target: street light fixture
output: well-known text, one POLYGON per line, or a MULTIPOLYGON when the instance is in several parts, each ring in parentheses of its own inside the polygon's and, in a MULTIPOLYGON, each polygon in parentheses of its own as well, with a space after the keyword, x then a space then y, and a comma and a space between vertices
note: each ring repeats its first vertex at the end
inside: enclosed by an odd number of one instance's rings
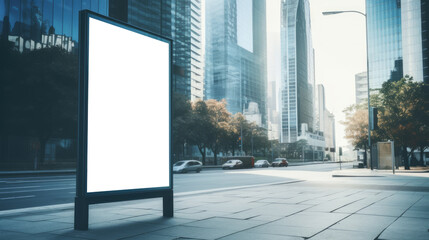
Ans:
MULTIPOLYGON (((368 49, 368 34, 366 31, 366 42, 367 62, 367 81, 368 87, 367 85, 368 95, 368 141, 369 151, 372 152, 371 145, 371 137, 370 120, 371 122, 370 113, 370 97, 369 76, 369 68, 368 49)), ((366 28, 367 30, 367 15, 364 13, 359 11, 351 10, 347 10, 345 11, 332 11, 322 12, 322 14, 326 16, 344 13, 356 13, 361 15, 365 17, 366 28)), ((373 159, 370 153, 370 156, 371 170, 373 170, 373 159)))

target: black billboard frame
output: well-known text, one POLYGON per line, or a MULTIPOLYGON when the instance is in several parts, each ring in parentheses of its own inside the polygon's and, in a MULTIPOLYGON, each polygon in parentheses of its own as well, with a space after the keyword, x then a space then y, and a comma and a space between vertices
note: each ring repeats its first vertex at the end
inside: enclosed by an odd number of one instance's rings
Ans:
POLYGON ((78 92, 78 138, 76 184, 76 191, 74 215, 74 230, 88 230, 89 220, 89 204, 95 204, 153 198, 163 198, 163 217, 173 217, 173 186, 172 163, 171 152, 172 154, 171 117, 172 111, 171 107, 172 95, 172 40, 154 33, 141 29, 127 23, 87 10, 83 10, 79 12, 79 69, 78 92), (97 19, 105 23, 114 25, 148 37, 162 41, 169 44, 169 137, 169 186, 165 187, 108 191, 87 193, 87 156, 88 110, 88 77, 89 35, 89 18, 97 19))

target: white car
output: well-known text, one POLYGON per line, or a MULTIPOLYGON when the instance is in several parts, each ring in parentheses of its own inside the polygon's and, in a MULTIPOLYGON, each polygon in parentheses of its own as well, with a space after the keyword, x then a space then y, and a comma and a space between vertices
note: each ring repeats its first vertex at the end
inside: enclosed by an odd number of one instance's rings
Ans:
POLYGON ((241 160, 235 159, 237 160, 229 160, 225 163, 222 165, 222 169, 235 169, 242 168, 243 166, 243 162, 241 160))
POLYGON ((198 173, 202 170, 202 164, 200 161, 192 160, 183 160, 176 162, 173 166, 173 172, 185 173, 187 172, 194 171, 198 173))
POLYGON ((259 167, 261 168, 266 167, 267 169, 270 165, 270 163, 266 160, 258 160, 254 165, 255 168, 259 167))

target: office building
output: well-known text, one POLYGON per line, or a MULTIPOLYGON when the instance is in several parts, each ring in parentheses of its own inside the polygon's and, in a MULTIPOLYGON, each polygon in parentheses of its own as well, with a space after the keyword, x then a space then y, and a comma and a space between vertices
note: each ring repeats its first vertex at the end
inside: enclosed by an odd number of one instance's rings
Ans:
POLYGON ((173 91, 181 94, 192 100, 203 99, 204 89, 204 85, 203 78, 204 74, 203 61, 203 49, 202 45, 203 33, 201 27, 202 15, 201 0, 149 0, 145 1, 135 0, 110 0, 110 16, 126 22, 151 32, 164 36, 173 40, 173 91))
POLYGON ((281 67, 282 67, 280 93, 280 115, 281 121, 280 142, 285 143, 289 143, 297 141, 302 126, 305 124, 310 132, 313 132, 314 121, 314 53, 312 45, 310 15, 309 3, 308 0, 282 0, 281 5, 281 67))
POLYGON ((367 72, 360 72, 362 73, 355 74, 355 96, 356 100, 355 104, 359 105, 360 104, 367 104, 368 94, 368 87, 367 76, 367 72))
POLYGON ((9 0, 0 0, 0 31, 2 38, 13 44, 15 50, 21 52, 56 46, 77 54, 77 48, 79 24, 79 10, 86 9, 105 15, 108 13, 108 0, 103 0, 91 1, 85 0, 65 1, 43 0, 36 1, 32 0, 19 0, 15 1, 9 0))
POLYGON ((428 5, 427 1, 419 0, 386 0, 382 1, 374 0, 366 0, 367 22, 368 46, 369 74, 369 84, 370 90, 378 90, 386 80, 398 80, 406 75, 412 76, 415 81, 428 81, 428 5))
POLYGON ((205 99, 215 99, 219 100, 224 99, 227 101, 227 109, 234 114, 238 112, 250 112, 261 114, 261 124, 265 126, 266 122, 266 14, 265 0, 206 0, 206 19, 205 84, 205 99))
MULTIPOLYGON (((334 156, 330 151, 333 147, 335 150, 335 119, 333 114, 326 108, 325 95, 325 90, 323 84, 318 84, 317 87, 316 101, 315 128, 315 133, 319 133, 319 135, 323 136, 323 146, 325 153, 323 157, 325 157, 328 153, 331 157, 332 160, 334 156)), ((319 148, 321 145, 319 142, 319 148)))
POLYGON ((276 81, 270 81, 269 83, 268 81, 267 94, 267 111, 268 139, 271 140, 278 140, 279 138, 280 131, 279 125, 280 127, 279 120, 279 114, 277 110, 277 87, 276 81))
POLYGON ((28 170, 66 168, 74 168, 76 164, 77 102, 78 58, 79 10, 87 9, 104 15, 108 14, 109 0, 75 0, 71 1, 51 0, 0 0, 0 98, 0 170, 28 170))

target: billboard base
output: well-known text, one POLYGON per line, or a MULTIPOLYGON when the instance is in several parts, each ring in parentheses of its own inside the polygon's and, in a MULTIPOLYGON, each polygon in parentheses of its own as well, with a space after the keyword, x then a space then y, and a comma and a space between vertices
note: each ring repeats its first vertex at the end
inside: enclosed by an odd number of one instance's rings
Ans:
POLYGON ((74 227, 75 230, 88 230, 89 220, 89 205, 92 204, 107 203, 121 201, 134 200, 154 198, 161 197, 163 198, 163 217, 173 217, 174 207, 173 194, 173 190, 164 190, 147 192, 136 194, 111 196, 100 196, 78 197, 75 198, 74 227))

